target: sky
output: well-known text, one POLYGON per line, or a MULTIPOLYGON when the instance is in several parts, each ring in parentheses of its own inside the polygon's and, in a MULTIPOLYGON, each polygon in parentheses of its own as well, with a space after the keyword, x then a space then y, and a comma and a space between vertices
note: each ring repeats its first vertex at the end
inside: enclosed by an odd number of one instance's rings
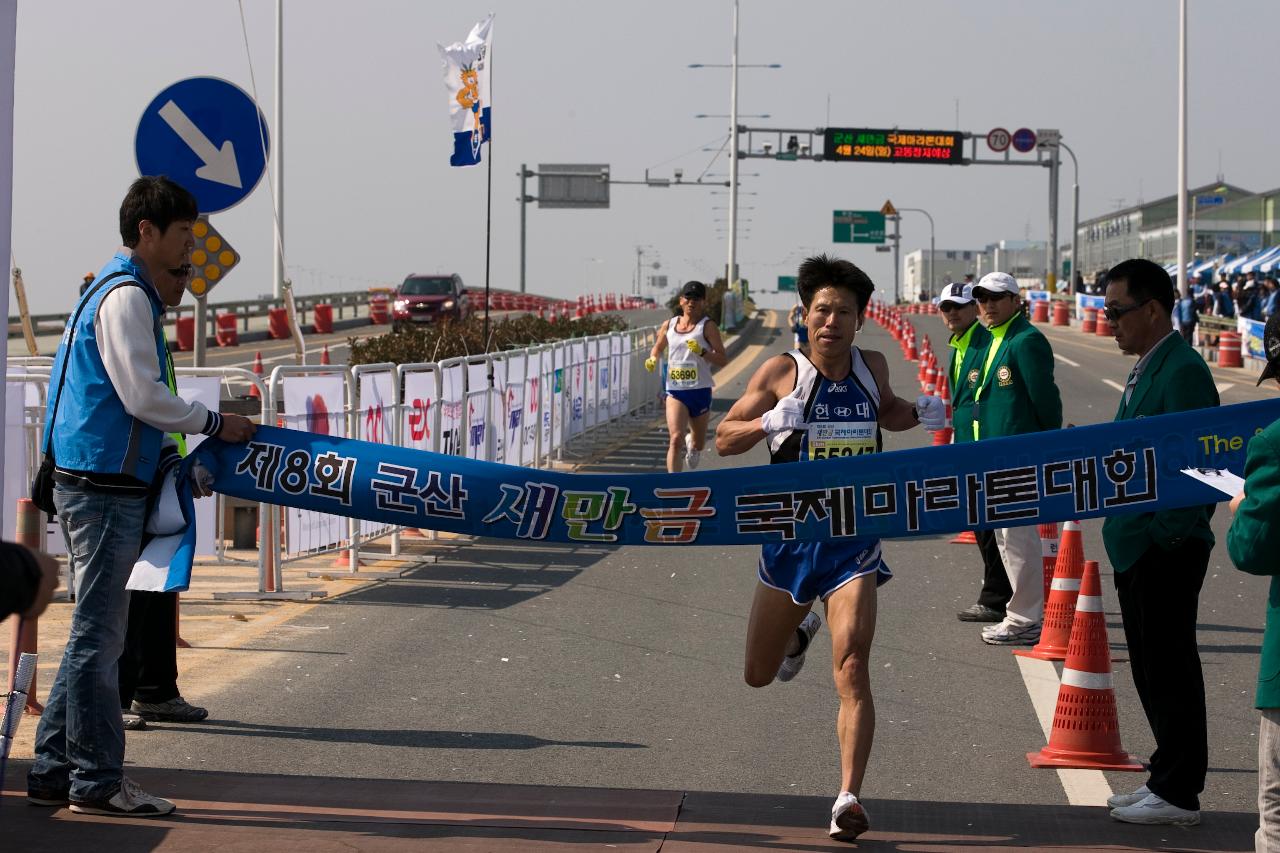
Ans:
MULTIPOLYGON (((709 174, 725 181, 727 118, 694 118, 729 113, 729 70, 687 66, 730 61, 732 0, 491 0, 487 5, 400 0, 284 0, 284 253, 298 293, 322 293, 396 284, 411 272, 457 272, 469 288, 485 285, 486 200, 491 193, 491 285, 519 288, 519 170, 521 163, 608 163, 616 180, 709 174), (489 12, 494 12, 492 186, 488 166, 453 169, 446 97, 436 43, 459 41, 489 12)), ((883 3, 741 0, 740 63, 782 65, 740 70, 740 123, 756 128, 895 127, 986 132, 995 127, 1058 128, 1080 160, 1081 219, 1175 192, 1178 3, 1173 0, 980 0, 883 3)), ((20 0, 16 64, 13 247, 34 313, 69 312, 84 272, 99 269, 116 249, 118 203, 137 172, 133 137, 143 110, 162 89, 186 77, 219 76, 251 91, 272 123, 276 4, 270 0, 120 0, 20 0)), ((892 255, 868 246, 830 243, 833 209, 878 209, 886 199, 933 214, 938 249, 977 249, 1002 239, 1048 238, 1047 169, 743 160, 739 267, 756 293, 773 289, 808 253, 831 251, 864 267, 882 290, 892 287, 892 255)), ((727 256, 725 188, 618 186, 608 210, 543 210, 528 206, 527 289, 550 296, 632 291, 640 246, 646 274, 667 274, 671 283, 722 274, 727 256)), ((1280 32, 1280 2, 1189 0, 1189 182, 1194 186, 1222 176, 1235 185, 1262 192, 1280 186, 1280 118, 1265 44, 1248 34, 1280 32)), ((272 280, 272 198, 265 178, 245 201, 211 219, 243 259, 210 296, 214 303, 269 294, 272 280)), ((929 246, 926 220, 905 214, 902 252, 929 246)), ((1071 167, 1062 173, 1060 242, 1069 241, 1071 167)))

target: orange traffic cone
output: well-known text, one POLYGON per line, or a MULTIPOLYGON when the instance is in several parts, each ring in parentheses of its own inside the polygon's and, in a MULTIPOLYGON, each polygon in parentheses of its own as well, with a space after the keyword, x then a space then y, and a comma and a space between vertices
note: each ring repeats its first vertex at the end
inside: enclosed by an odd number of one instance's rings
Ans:
POLYGON ((973 531, 963 531, 953 538, 950 542, 952 544, 977 544, 976 536, 973 531))
MULTIPOLYGON (((252 372, 260 378, 264 375, 264 367, 261 352, 257 350, 252 367, 252 372)), ((249 396, 257 399, 261 399, 261 392, 256 384, 250 384, 249 396)))
MULTIPOLYGON (((1081 581, 1085 569, 1078 542, 1078 523, 1066 522, 1076 531, 1073 537, 1065 537, 1060 541, 1073 543, 1059 549, 1054 575, 1044 608, 1043 626, 1040 641, 1031 649, 1014 650, 1016 655, 1054 661, 1067 659, 1081 581)), ((1069 531, 1064 525, 1064 535, 1069 531)))
POLYGON ((1111 668, 1106 624, 1103 612, 1099 573, 1096 561, 1086 563, 1061 682, 1049 744, 1040 751, 1026 754, 1032 767, 1042 767, 1144 771, 1143 765, 1125 752, 1121 745, 1111 668))
POLYGON ((1056 523, 1039 525, 1038 529, 1042 548, 1042 558, 1044 601, 1048 601, 1051 585, 1055 574, 1059 541, 1058 531, 1056 523))
POLYGON ((322 351, 320 358, 320 365, 330 365, 331 363, 329 352, 327 345, 324 345, 322 351))

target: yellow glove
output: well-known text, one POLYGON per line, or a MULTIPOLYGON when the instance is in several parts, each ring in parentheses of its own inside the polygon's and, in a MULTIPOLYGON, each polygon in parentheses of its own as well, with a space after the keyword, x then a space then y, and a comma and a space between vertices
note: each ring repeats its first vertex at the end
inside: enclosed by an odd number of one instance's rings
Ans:
POLYGON ((651 356, 644 361, 645 370, 651 373, 655 371, 657 364, 657 359, 651 356))
POLYGON ((700 356, 704 351, 697 341, 691 338, 687 343, 688 350, 695 355, 700 356))

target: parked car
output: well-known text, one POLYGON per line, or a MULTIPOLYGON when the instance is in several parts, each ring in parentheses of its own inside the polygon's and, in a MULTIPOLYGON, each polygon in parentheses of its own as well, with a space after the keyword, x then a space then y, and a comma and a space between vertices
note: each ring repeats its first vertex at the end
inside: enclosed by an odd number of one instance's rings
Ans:
POLYGON ((393 324, 397 326, 410 323, 429 323, 444 319, 465 320, 469 312, 465 290, 461 278, 456 274, 410 274, 396 291, 392 307, 393 324))

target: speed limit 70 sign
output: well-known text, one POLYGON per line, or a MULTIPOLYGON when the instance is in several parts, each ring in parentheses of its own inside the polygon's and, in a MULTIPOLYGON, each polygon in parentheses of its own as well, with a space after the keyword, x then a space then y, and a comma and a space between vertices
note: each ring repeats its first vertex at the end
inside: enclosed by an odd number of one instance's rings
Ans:
POLYGON ((990 149, 996 152, 1002 152, 1008 149, 1011 141, 1011 137, 1009 131, 1003 128, 995 128, 988 133, 987 138, 987 143, 990 149))

